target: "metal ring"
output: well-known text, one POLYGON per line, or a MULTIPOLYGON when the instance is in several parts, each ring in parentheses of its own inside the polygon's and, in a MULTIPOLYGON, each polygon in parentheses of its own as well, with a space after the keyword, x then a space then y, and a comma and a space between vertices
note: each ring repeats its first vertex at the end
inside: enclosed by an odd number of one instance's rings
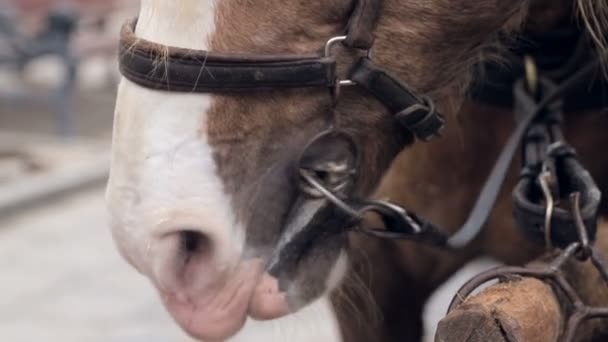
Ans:
POLYGON ((538 69, 534 59, 529 55, 524 56, 524 62, 526 78, 526 86, 529 92, 535 97, 537 96, 539 86, 539 82, 538 69))
MULTIPOLYGON (((337 130, 331 127, 320 133, 308 142, 301 151, 297 161, 298 172, 304 180, 308 181, 307 177, 302 177, 304 172, 306 172, 308 177, 312 177, 316 182, 320 186, 327 191, 331 191, 326 188, 314 175, 314 170, 302 166, 302 161, 308 149, 320 140, 328 136, 338 137, 347 142, 354 156, 354 162, 351 169, 342 173, 345 175, 349 175, 350 179, 346 180, 335 189, 331 190, 340 191, 354 182, 361 163, 361 156, 357 145, 352 136, 346 132, 341 130, 337 130)), ((300 190, 314 198, 319 198, 324 196, 324 193, 320 191, 313 186, 314 189, 306 188, 300 185, 300 190)), ((309 185, 314 185, 309 182, 309 185)))
POLYGON ((586 227, 582 217, 580 205, 580 199, 581 193, 577 191, 570 196, 572 210, 579 239, 580 246, 582 254, 582 260, 586 260, 590 257, 592 253, 589 239, 586 227))
MULTIPOLYGON (((326 43, 324 49, 324 57, 329 57, 332 55, 331 50, 336 44, 344 42, 348 37, 344 35, 342 36, 336 36, 329 39, 326 43)), ((336 80, 336 87, 344 87, 353 86, 357 85, 357 83, 349 79, 343 80, 336 80)), ((366 51, 368 58, 372 55, 371 49, 366 51)))
POLYGON ((376 200, 371 202, 368 210, 376 211, 386 209, 391 210, 399 215, 409 226, 413 230, 413 234, 419 234, 422 232, 422 228, 418 222, 413 219, 407 211, 403 208, 395 204, 385 201, 380 200, 376 200))
POLYGON ((330 57, 331 55, 331 50, 335 44, 344 42, 347 38, 347 36, 343 35, 345 36, 336 36, 331 38, 326 42, 324 50, 324 57, 330 57))
POLYGON ((531 277, 539 279, 544 279, 549 277, 549 275, 542 271, 516 266, 499 266, 481 273, 466 282, 457 292, 450 303, 447 312, 448 314, 456 309, 460 305, 464 303, 472 294, 482 286, 487 283, 496 280, 500 281, 504 279, 508 279, 512 276, 525 277, 531 277))
MULTIPOLYGON (((374 201, 363 202, 363 204, 358 211, 362 217, 365 213, 377 213, 382 219, 390 215, 394 218, 400 219, 405 222, 412 232, 407 235, 416 235, 422 233, 422 226, 412 218, 404 208, 387 201, 377 200, 372 200, 374 201)), ((385 226, 385 230, 381 232, 392 234, 396 233, 393 227, 385 226)), ((373 229, 371 231, 375 233, 378 231, 373 229)), ((363 231, 368 232, 368 229, 363 231)))
POLYGON ((543 166, 543 170, 538 178, 546 203, 546 208, 544 224, 544 233, 546 248, 551 250, 553 246, 551 239, 551 222, 555 205, 555 201, 553 197, 549 183, 551 181, 552 175, 549 171, 546 162, 543 166))
POLYGON ((342 210, 347 214, 357 219, 361 219, 360 213, 352 208, 345 202, 336 195, 327 189, 313 176, 309 170, 305 170, 301 169, 300 172, 300 176, 313 187, 328 200, 342 210))

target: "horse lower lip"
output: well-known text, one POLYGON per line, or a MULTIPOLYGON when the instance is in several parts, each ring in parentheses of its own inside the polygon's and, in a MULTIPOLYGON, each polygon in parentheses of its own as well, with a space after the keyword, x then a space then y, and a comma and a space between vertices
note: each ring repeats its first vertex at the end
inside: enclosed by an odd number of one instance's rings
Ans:
POLYGON ((246 317, 244 310, 227 310, 223 313, 206 312, 205 308, 201 309, 192 304, 168 300, 165 304, 173 317, 184 330, 194 338, 204 340, 222 340, 231 336, 238 332, 244 324, 246 317))
POLYGON ((269 274, 265 273, 256 288, 249 305, 249 313, 252 318, 259 320, 269 320, 279 318, 286 315, 290 312, 286 296, 286 294, 279 289, 278 280, 269 274))
POLYGON ((228 338, 237 333, 243 326, 247 318, 250 301, 259 282, 262 266, 260 261, 243 262, 222 288, 211 293, 200 293, 180 294, 179 298, 175 295, 164 293, 161 296, 168 311, 178 324, 189 334, 197 339, 215 341, 220 341, 228 338))

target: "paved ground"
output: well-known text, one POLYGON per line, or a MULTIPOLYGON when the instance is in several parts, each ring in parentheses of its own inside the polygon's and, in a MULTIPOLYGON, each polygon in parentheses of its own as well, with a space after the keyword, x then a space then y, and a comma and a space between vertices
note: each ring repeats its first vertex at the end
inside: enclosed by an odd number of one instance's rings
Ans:
POLYGON ((0 272, 2 272, 0 284, 0 336, 3 341, 21 342, 44 341, 79 342, 85 341, 122 342, 154 342, 181 341, 181 333, 175 328, 158 303, 152 289, 144 280, 124 264, 113 248, 111 239, 106 228, 106 221, 101 190, 97 189, 24 214, 0 220, 0 272))

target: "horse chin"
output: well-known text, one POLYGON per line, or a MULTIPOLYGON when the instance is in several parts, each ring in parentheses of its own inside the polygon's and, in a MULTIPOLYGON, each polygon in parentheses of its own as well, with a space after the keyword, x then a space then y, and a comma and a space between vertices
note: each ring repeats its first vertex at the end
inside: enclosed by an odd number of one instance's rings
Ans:
POLYGON ((256 320, 268 320, 277 319, 287 315, 291 312, 286 293, 280 290, 278 280, 266 273, 262 277, 254 292, 249 305, 249 315, 256 320))
POLYGON ((248 316, 258 320, 268 320, 282 317, 290 313, 285 294, 279 291, 278 282, 271 276, 263 272, 258 263, 243 262, 223 285, 210 293, 190 294, 161 292, 163 303, 171 315, 184 331, 196 339, 208 342, 215 341, 224 341, 239 332, 244 325, 248 316))

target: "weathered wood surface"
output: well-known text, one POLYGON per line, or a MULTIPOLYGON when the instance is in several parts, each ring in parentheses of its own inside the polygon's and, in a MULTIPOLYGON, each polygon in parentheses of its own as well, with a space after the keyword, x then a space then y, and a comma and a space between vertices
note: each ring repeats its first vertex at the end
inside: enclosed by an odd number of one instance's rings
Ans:
POLYGON ((479 295, 469 299, 457 309, 440 322, 437 333, 436 341, 514 341, 547 342, 555 341, 562 323, 561 310, 558 301, 549 285, 535 279, 526 278, 519 281, 492 286, 479 295))
MULTIPOLYGON (((442 320, 439 324, 435 339, 436 342, 552 342, 557 341, 564 328, 568 318, 564 299, 548 284, 533 278, 524 278, 510 282, 496 284, 469 298, 442 320)), ((590 262, 582 263, 572 260, 565 264, 563 269, 566 276, 586 304, 596 306, 608 306, 608 288, 590 262)), ((596 319, 581 325, 576 335, 576 341, 608 341, 608 320, 596 319)), ((604 255, 608 255, 608 225, 603 223, 598 234, 597 247, 604 255)), ((537 265, 545 266, 552 258, 548 256, 533 262, 537 265)))

